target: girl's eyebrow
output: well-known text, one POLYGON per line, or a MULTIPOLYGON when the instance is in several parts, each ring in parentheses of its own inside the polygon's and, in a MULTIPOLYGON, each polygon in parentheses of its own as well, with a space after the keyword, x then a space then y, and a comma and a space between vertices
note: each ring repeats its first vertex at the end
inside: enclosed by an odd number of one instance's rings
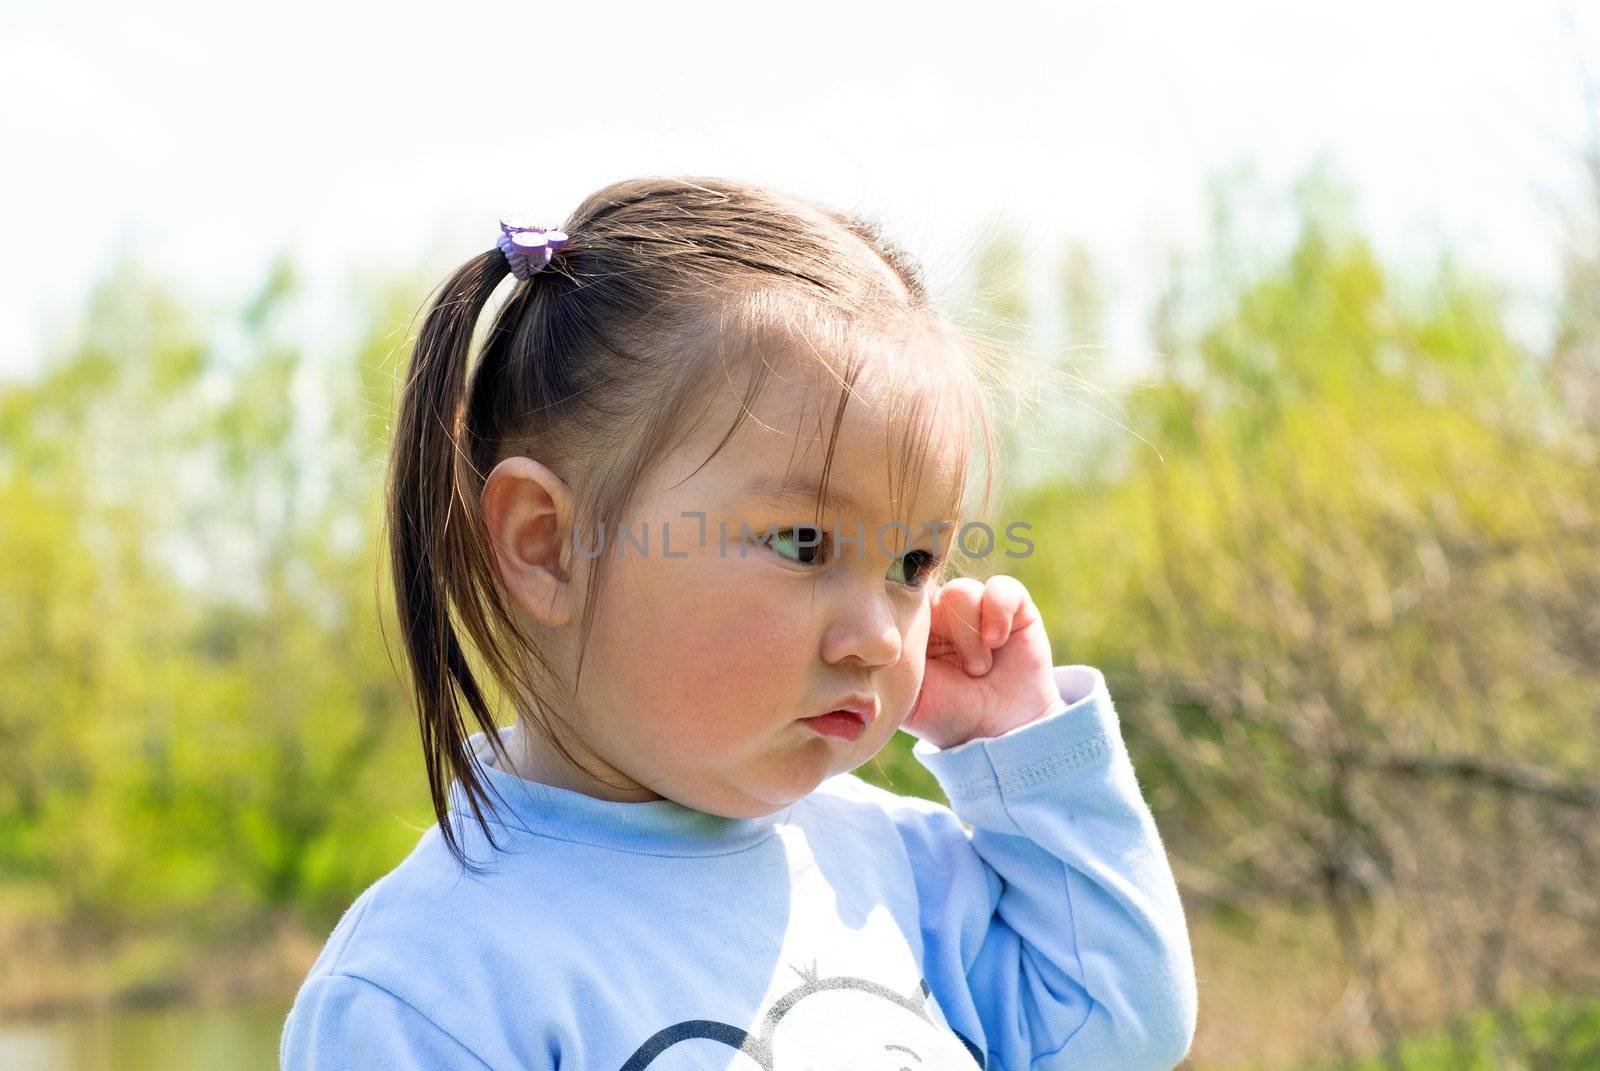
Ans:
MULTIPOLYGON (((771 474, 763 474, 753 478, 744 485, 744 493, 746 497, 759 503, 776 506, 788 503, 803 497, 814 502, 821 491, 820 482, 816 477, 793 477, 771 474)), ((837 509, 863 515, 869 512, 849 495, 830 488, 823 501, 837 509)))
MULTIPOLYGON (((779 474, 763 474, 752 478, 742 487, 747 500, 773 507, 779 507, 801 499, 814 503, 820 490, 819 481, 815 476, 796 477, 779 474)), ((844 514, 859 517, 867 517, 871 513, 847 493, 830 490, 824 501, 831 508, 844 514)), ((951 516, 940 521, 952 532, 958 525, 957 517, 951 516)))

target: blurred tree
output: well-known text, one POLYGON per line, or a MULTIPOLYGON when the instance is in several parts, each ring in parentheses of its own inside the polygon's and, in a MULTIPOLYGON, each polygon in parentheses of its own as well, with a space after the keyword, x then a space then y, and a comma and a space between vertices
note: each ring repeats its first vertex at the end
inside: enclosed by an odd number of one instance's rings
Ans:
POLYGON ((132 927, 182 917, 187 926, 221 928, 291 907, 324 924, 413 843, 423 811, 409 719, 380 635, 376 530, 393 327, 402 305, 398 283, 376 296, 373 333, 333 367, 317 367, 289 337, 297 282, 282 262, 238 316, 216 318, 209 333, 172 296, 124 263, 89 298, 82 335, 33 381, 0 392, 0 720, 0 743, 11 761, 0 791, 0 882, 30 881, 50 890, 59 916, 88 948, 132 927))
MULTIPOLYGON (((1590 441, 1553 431, 1560 396, 1503 330, 1500 297, 1444 260, 1422 299, 1406 300, 1349 220, 1339 190, 1302 186, 1302 234, 1279 269, 1252 278, 1230 307, 1194 336, 1176 335, 1173 372, 1138 391, 1123 456, 1087 485, 1041 490, 1026 508, 1037 520, 1039 553, 1016 568, 1040 599, 1063 653, 1105 667, 1192 901, 1253 909, 1271 901, 1314 906, 1336 931, 1361 988, 1356 1009, 1393 1053, 1401 1025, 1433 1012, 1502 1005, 1509 985, 1600 986, 1595 760, 1600 751, 1599 484, 1590 441), (1417 949, 1433 949, 1431 1008, 1404 995, 1417 949)), ((1230 273, 1199 264, 1211 279, 1230 273)))

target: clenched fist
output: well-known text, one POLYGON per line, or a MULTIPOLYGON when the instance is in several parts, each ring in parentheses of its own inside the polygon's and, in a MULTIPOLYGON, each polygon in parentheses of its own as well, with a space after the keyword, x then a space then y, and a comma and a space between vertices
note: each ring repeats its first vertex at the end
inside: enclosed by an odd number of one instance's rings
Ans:
POLYGON ((1061 710, 1067 705, 1056 687, 1049 642, 1042 618, 1023 584, 1012 576, 998 575, 985 582, 972 578, 955 578, 934 591, 923 687, 913 710, 901 728, 943 750, 976 738, 995 736, 1061 710))

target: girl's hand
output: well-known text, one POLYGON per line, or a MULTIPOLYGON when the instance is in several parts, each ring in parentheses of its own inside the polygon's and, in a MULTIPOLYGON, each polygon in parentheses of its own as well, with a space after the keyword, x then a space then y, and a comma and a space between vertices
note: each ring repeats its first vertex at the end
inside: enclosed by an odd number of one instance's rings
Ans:
POLYGON ((978 737, 993 737, 1066 707, 1055 684, 1050 647, 1042 618, 1022 582, 1001 574, 985 582, 972 578, 956 578, 935 589, 923 686, 915 706, 901 728, 943 750, 978 737))

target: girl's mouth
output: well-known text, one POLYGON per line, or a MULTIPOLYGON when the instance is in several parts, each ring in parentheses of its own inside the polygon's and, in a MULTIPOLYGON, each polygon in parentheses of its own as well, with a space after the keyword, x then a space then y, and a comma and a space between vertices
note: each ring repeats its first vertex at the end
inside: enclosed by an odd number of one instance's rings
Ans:
POLYGON ((832 711, 827 713, 807 718, 801 720, 819 734, 851 741, 858 739, 865 727, 863 719, 859 715, 846 711, 832 711))

